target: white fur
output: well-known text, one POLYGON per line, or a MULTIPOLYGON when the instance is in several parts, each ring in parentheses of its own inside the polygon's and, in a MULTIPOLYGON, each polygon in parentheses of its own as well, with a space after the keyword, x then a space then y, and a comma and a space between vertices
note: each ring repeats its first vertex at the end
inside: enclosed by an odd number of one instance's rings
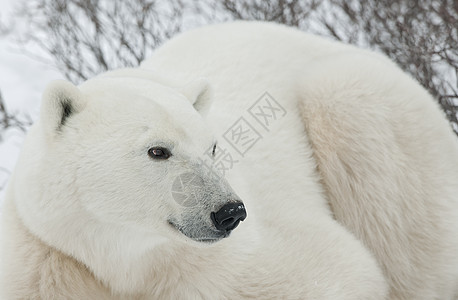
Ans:
POLYGON ((455 299, 458 280, 458 182, 458 143, 438 107, 425 91, 386 59, 378 55, 272 24, 239 22, 202 28, 179 36, 162 47, 139 68, 115 71, 92 79, 77 87, 62 83, 52 85, 44 95, 41 120, 32 128, 7 191, 2 228, 2 293, 6 299, 235 299, 239 298, 272 299, 455 299), (208 186, 201 210, 179 206, 170 196, 171 182, 185 171, 201 172, 196 161, 216 139, 222 148, 231 149, 222 136, 240 116, 248 121, 263 137, 242 157, 231 151, 238 162, 226 175, 227 179, 208 186), (228 238, 209 245, 191 240, 166 222, 170 218, 182 222, 191 214, 204 227, 208 225, 206 209, 213 210, 236 197, 244 201, 249 216, 228 238), (285 109, 287 113, 266 129, 251 118, 247 110, 266 91, 285 109), (173 156, 167 161, 153 161, 146 155, 148 148, 159 144, 172 148, 173 156), (75 105, 73 112, 61 125, 61 95, 75 105))

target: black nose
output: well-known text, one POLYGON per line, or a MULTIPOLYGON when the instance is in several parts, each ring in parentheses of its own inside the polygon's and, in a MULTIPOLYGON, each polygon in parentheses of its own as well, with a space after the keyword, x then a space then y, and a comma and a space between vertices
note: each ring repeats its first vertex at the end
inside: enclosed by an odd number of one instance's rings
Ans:
POLYGON ((219 210, 216 213, 214 212, 211 213, 211 218, 216 228, 221 231, 225 231, 229 232, 237 227, 239 223, 245 219, 247 214, 243 203, 239 202, 234 203, 229 203, 225 205, 219 210))

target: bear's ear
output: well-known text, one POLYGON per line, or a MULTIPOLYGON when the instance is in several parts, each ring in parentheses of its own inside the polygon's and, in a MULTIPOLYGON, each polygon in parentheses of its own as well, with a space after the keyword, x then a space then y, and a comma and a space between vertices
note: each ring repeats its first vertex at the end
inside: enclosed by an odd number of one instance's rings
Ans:
POLYGON ((200 78, 186 85, 181 91, 190 101, 194 107, 202 116, 206 116, 211 106, 212 100, 212 90, 210 85, 208 81, 204 78, 200 78))
POLYGON ((83 110, 84 107, 82 99, 82 95, 79 89, 71 83, 63 80, 57 80, 49 83, 43 95, 40 114, 40 121, 46 133, 52 135, 61 130, 61 129, 65 124, 68 118, 69 118, 74 114, 78 113, 83 110))

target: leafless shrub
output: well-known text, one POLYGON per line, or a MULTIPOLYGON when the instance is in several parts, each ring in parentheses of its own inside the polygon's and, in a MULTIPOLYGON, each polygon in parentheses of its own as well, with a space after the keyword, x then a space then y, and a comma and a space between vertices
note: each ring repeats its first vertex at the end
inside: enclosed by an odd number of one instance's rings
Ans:
POLYGON ((12 113, 8 112, 4 100, 0 91, 0 141, 2 141, 2 134, 8 129, 19 129, 20 131, 25 133, 32 123, 32 119, 27 115, 20 116, 19 114, 12 113))
POLYGON ((259 20, 279 23, 295 27, 304 28, 307 21, 311 13, 321 4, 322 0, 310 0, 306 1, 288 0, 272 0, 268 1, 260 0, 245 1, 237 0, 221 0, 217 1, 207 0, 196 2, 191 5, 195 12, 206 18, 212 24, 217 18, 217 21, 224 20, 259 20))
POLYGON ((20 41, 24 46, 28 43, 34 43, 50 54, 60 71, 70 80, 77 83, 104 71, 121 67, 137 66, 156 47, 180 30, 182 13, 180 1, 176 0, 166 2, 142 0, 131 1, 117 0, 30 0, 22 2, 22 6, 18 12, 18 16, 25 19, 28 26, 22 32, 20 41))

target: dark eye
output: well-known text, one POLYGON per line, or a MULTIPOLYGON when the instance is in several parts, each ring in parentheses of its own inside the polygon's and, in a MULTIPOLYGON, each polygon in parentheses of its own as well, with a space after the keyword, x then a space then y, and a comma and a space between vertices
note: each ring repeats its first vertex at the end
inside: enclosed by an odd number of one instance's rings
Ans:
POLYGON ((148 150, 148 154, 151 158, 156 159, 167 159, 171 156, 171 152, 167 148, 161 147, 153 147, 148 150))
POLYGON ((215 143, 212 150, 212 156, 215 156, 216 148, 217 144, 215 143))

